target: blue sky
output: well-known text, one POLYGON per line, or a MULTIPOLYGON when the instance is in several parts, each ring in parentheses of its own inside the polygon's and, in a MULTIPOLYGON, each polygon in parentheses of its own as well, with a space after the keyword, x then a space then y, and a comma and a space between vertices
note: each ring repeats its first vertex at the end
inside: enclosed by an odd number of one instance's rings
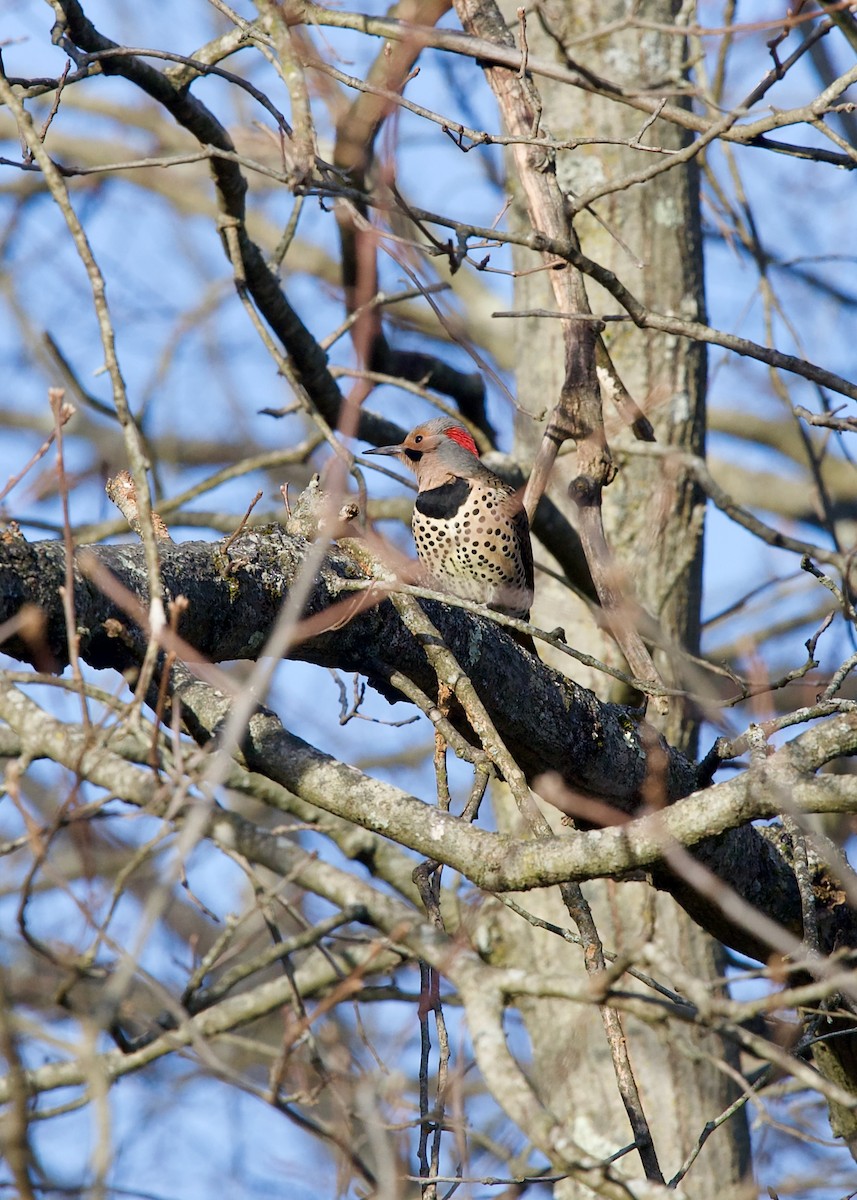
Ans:
MULTIPOLYGON (((122 364, 133 408, 144 411, 147 435, 210 436, 267 449, 292 439, 298 420, 277 423, 257 410, 288 403, 289 395, 236 301, 217 235, 207 217, 176 219, 163 199, 135 180, 73 182, 72 196, 107 280, 122 364), (183 324, 204 298, 211 306, 208 316, 186 333, 183 324)), ((296 1200, 336 1191, 311 1141, 257 1099, 202 1076, 189 1061, 159 1069, 154 1085, 144 1076, 124 1080, 114 1092, 115 1180, 157 1196, 203 1197, 219 1187, 231 1195, 280 1196, 285 1162, 296 1200), (159 1119, 159 1087, 179 1088, 181 1099, 166 1123, 159 1119), (241 1136, 212 1140, 210 1130, 238 1126, 241 1136)), ((25 413, 47 412, 46 387, 55 381, 39 360, 38 343, 43 329, 54 335, 88 389, 107 404, 111 398, 82 270, 56 210, 47 198, 20 210, 16 202, 17 172, 0 167, 0 233, 0 273, 15 281, 16 307, 6 286, 0 295, 0 408, 25 413)), ((851 174, 746 148, 735 155, 766 248, 783 260, 806 258, 821 275, 853 290, 854 202, 851 174)), ((366 763, 427 799, 434 789, 426 764, 391 768, 384 761, 405 746, 428 747, 432 736, 424 720, 403 729, 360 721, 336 724, 337 687, 324 671, 287 662, 279 670, 271 700, 288 727, 334 755, 366 763)), ((451 142, 404 113, 399 126, 400 186, 427 208, 459 212, 475 223, 491 224, 501 205, 479 157, 500 157, 496 149, 461 154, 451 142)), ((154 0, 145 5, 88 4, 85 8, 98 27, 128 44, 193 51, 215 29, 213 9, 202 2, 180 6, 154 0)), ((716 612, 757 581, 797 569, 794 556, 763 547, 714 511, 707 522, 706 612, 716 612)), ((764 335, 756 271, 739 250, 718 240, 707 208, 706 281, 710 323, 761 341, 764 335)), ((851 378, 855 375, 854 335, 833 304, 774 269, 786 312, 813 360, 851 378)), ((144 128, 131 134, 109 109, 136 103, 136 92, 122 81, 99 79, 74 89, 56 122, 56 135, 112 138, 123 155, 148 154, 152 135, 144 128)), ((5 70, 12 75, 57 74, 65 57, 48 43, 49 7, 8 1, 1 7, 5 70)), ((713 351, 710 357, 711 405, 774 416, 781 411, 763 366, 713 351)), ((429 52, 407 94, 416 101, 455 115, 463 86, 479 122, 496 129, 494 106, 466 63, 456 63, 447 77, 429 52)), ((43 1124, 36 1142, 58 1183, 85 1177, 92 1150, 90 1114, 73 1113, 43 1124)), ((79 524, 113 518, 92 446, 68 427, 67 469, 85 473, 71 496, 72 520, 79 524)), ((340 296, 309 274, 288 274, 288 296, 312 331, 321 338, 343 318, 340 296)), ((243 878, 202 850, 191 867, 192 885, 204 902, 225 911, 241 902, 243 878)), ((196 507, 241 513, 259 486, 265 491, 262 506, 273 511, 280 503, 274 478, 257 474, 226 485, 199 500, 196 507)), ((59 519, 58 505, 33 491, 38 471, 15 490, 7 506, 34 538, 59 519)), ((220 80, 204 80, 194 88, 225 120, 251 132, 261 114, 220 80)), ((766 67, 765 33, 740 39, 729 99, 745 94, 766 67)), ((764 470, 786 470, 781 457, 714 433, 709 453, 764 470)), ((7 429, 0 438, 0 486, 40 444, 41 434, 7 429)), ((299 236, 336 255, 333 216, 309 199, 301 217, 299 236)), ((277 229, 287 222, 294 200, 284 189, 262 189, 254 179, 253 207, 277 229)), ((379 42, 329 30, 324 33, 356 75, 377 51, 379 42)), ((165 981, 181 977, 177 946, 158 934, 148 946, 146 964, 165 981)), ((769 99, 780 108, 802 101, 815 84, 807 65, 789 76, 769 99)), ((504 448, 511 444, 511 409, 505 397, 492 384, 488 402, 504 448)), ((205 470, 166 466, 157 482, 168 496, 205 475, 205 470)), ((382 387, 370 398, 373 409, 398 418, 403 393, 382 387)), ((498 308, 510 307, 511 281, 500 274, 479 277, 496 295, 498 308)), ((836 665, 847 645, 841 633, 831 633, 821 647, 824 667, 836 665)), ((370 693, 363 711, 384 721, 408 715, 370 693)), ((401 270, 385 259, 382 284, 390 290, 404 285, 401 270)), ((396 1012, 404 1047, 413 1049, 411 1013, 396 1012)), ((91 415, 107 453, 115 432, 109 420, 91 415)), ((797 349, 785 319, 776 320, 778 348, 797 349)), ((791 398, 815 408, 814 389, 797 383, 791 398)), ((139 913, 130 903, 118 924, 131 937, 139 913)), ((472 369, 464 351, 448 346, 444 354, 463 369, 472 369)), ((334 350, 334 361, 350 363, 350 345, 343 339, 334 350)), ((805 632, 781 648, 791 664, 805 632)), ((467 774, 452 764, 454 786, 466 790, 467 774)), ((779 12, 779 5, 755 3, 760 18, 779 12)), ((197 174, 177 168, 178 177, 197 187, 197 174)), ((720 20, 715 6, 703 5, 703 19, 720 20)), ((715 151, 711 159, 723 179, 727 168, 715 151)), ((9 139, 0 152, 14 159, 17 145, 9 139)), ((397 344, 419 344, 414 334, 401 333, 397 344)), ((74 1038, 76 1030, 57 1025, 56 1036, 74 1038)), ((199 536, 196 530, 177 528, 177 537, 199 536)), ((33 1045, 33 1062, 51 1049, 33 1045)), ((13 915, 8 897, 2 911, 7 922, 13 915)), ((274 86, 254 65, 258 83, 274 86)), ((500 250, 491 262, 509 262, 500 250)), ((282 88, 276 101, 287 110, 282 88)))

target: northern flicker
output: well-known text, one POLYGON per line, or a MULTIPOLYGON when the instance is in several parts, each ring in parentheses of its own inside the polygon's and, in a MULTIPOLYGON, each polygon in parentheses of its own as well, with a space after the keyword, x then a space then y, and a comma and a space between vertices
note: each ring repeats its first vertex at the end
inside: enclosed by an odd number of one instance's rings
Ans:
MULTIPOLYGON (((477 447, 470 433, 453 419, 439 416, 414 428, 401 444, 373 449, 367 453, 396 456, 415 473, 419 489, 412 516, 412 529, 418 556, 436 588, 527 621, 533 594, 533 561, 528 521, 516 491, 479 460, 477 447)), ((535 654, 535 648, 529 635, 513 635, 535 654)))

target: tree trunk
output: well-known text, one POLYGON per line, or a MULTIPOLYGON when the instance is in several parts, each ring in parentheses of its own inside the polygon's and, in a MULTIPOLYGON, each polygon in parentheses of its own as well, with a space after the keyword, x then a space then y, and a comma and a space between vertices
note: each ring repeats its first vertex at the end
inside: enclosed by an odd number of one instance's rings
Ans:
MULTIPOLYGON (((621 454, 635 439, 605 395, 605 424, 620 471, 604 495, 604 520, 610 544, 638 599, 670 641, 697 651, 704 500, 690 480, 657 457, 621 454)), ((614 271, 657 310, 703 319, 704 307, 697 170, 693 165, 667 171, 645 184, 617 192, 594 203, 600 222, 584 211, 575 222, 584 253, 614 271)), ((734 1084, 718 1063, 737 1064, 737 1051, 718 1037, 691 1031, 681 1040, 625 1017, 623 1023, 642 1102, 664 1176, 669 1181, 696 1144, 706 1125, 737 1098, 734 1084)), ((634 1140, 619 1098, 605 1033, 597 1011, 534 1000, 525 1015, 533 1052, 533 1078, 555 1111, 566 1114, 572 1136, 598 1156, 614 1151, 634 1140)), ((570 60, 623 86, 641 89, 667 78, 681 86, 684 40, 638 29, 593 38, 593 31, 625 16, 626 4, 547 1, 526 24, 531 54, 570 60)), ((621 379, 654 425, 658 444, 704 454, 705 352, 701 345, 639 330, 625 323, 610 323, 603 335, 621 379)), ((724 973, 723 951, 670 900, 643 883, 586 885, 586 892, 605 948, 639 957, 644 945, 657 947, 650 971, 668 983, 670 961, 698 980, 715 980, 724 973)), ((519 345, 517 385, 519 452, 531 456, 543 429, 545 408, 554 405, 563 380, 562 330, 559 321, 525 317, 513 322, 519 345)), ((539 79, 543 127, 556 138, 599 137, 629 142, 639 134, 644 119, 635 111, 547 79, 539 79)), ((545 628, 563 627, 571 644, 614 665, 625 666, 614 642, 595 627, 585 604, 565 587, 542 573, 538 578, 534 618, 545 628)), ((561 188, 572 197, 652 165, 659 157, 623 146, 593 144, 557 154, 556 169, 561 188)), ((695 1170, 695 1196, 714 1197, 747 1177, 750 1143, 743 1109, 707 1141, 695 1170)), ((506 920, 505 909, 495 928, 495 948, 518 963, 556 961, 557 970, 583 970, 581 951, 549 933, 506 920)), ((519 275, 515 299, 518 310, 553 308, 549 279, 545 271, 519 275)), ((669 715, 658 723, 671 740, 692 752, 697 744, 694 718, 680 702, 672 699, 669 715)), ((550 483, 550 496, 573 521, 575 508, 565 491, 576 470, 572 454, 559 457, 550 483)), ((557 924, 568 925, 568 917, 553 891, 521 899, 528 909, 557 924)), ((658 120, 643 136, 644 145, 678 149, 681 133, 658 120)), ((607 678, 580 668, 576 678, 603 696, 619 699, 607 678)), ((668 25, 679 5, 659 0, 645 5, 645 17, 668 25)), ((591 283, 586 286, 594 314, 615 313, 616 304, 591 283)), ((662 651, 655 658, 665 682, 681 687, 682 677, 662 651)), ((563 1200, 589 1193, 568 1179, 556 1188, 563 1200)), ((535 265, 532 254, 521 251, 514 265, 525 272, 535 265)), ((624 1158, 628 1171, 641 1173, 637 1154, 624 1158)), ((515 196, 519 224, 528 221, 519 195, 515 196)), ((515 9, 505 6, 510 27, 516 23, 515 9)), ((537 546, 536 560, 549 561, 537 546)))

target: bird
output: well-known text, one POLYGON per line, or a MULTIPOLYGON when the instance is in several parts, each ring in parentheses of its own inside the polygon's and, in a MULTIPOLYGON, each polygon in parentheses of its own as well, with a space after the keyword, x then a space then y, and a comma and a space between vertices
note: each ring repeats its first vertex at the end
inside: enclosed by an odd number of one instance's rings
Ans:
MULTIPOLYGON (((412 517, 412 530, 418 557, 430 580, 436 588, 510 616, 528 621, 534 588, 533 559, 528 519, 517 491, 481 462, 472 434, 453 418, 441 416, 417 425, 400 444, 376 448, 366 453, 396 457, 415 473, 418 490, 412 517)), ((533 654, 536 650, 530 636, 511 629, 507 630, 533 654)))

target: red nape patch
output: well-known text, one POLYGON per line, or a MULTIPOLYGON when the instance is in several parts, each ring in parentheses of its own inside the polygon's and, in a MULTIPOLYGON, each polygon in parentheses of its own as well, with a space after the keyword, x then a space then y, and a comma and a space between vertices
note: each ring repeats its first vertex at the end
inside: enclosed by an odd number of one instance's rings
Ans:
POLYGON ((453 440, 458 444, 478 458, 479 453, 474 440, 470 433, 462 427, 455 426, 445 431, 446 436, 453 440))

